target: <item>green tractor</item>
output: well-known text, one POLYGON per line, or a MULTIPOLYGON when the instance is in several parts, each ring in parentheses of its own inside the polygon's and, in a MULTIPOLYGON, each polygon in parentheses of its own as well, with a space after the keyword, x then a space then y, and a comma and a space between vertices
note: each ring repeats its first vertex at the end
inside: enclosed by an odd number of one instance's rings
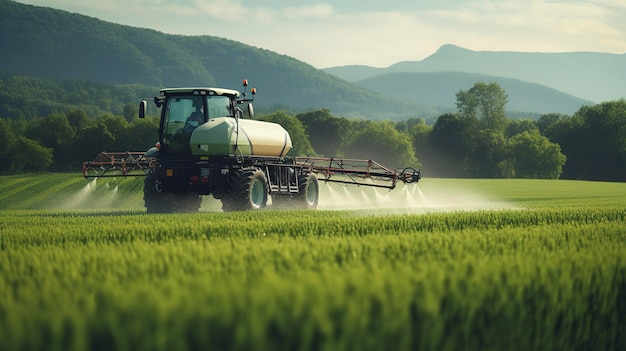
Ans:
MULTIPOLYGON (((319 198, 319 176, 325 181, 391 188, 395 187, 397 179, 407 183, 420 181, 420 170, 408 167, 399 172, 388 169, 371 160, 353 160, 330 158, 292 157, 286 156, 293 146, 288 132, 279 124, 255 120, 252 103, 257 89, 251 88, 249 99, 247 90, 248 82, 243 80, 244 91, 206 87, 162 89, 153 102, 161 111, 157 144, 146 152, 102 152, 93 161, 83 162, 83 174, 86 178, 124 176, 145 176, 144 199, 147 213, 194 212, 199 210, 203 194, 221 200, 223 211, 257 210, 266 207, 270 195, 274 206, 296 209, 316 209, 319 198), (365 178, 386 181, 384 185, 365 181, 365 178)), ((142 100, 139 107, 139 118, 145 118, 148 101, 142 100)))

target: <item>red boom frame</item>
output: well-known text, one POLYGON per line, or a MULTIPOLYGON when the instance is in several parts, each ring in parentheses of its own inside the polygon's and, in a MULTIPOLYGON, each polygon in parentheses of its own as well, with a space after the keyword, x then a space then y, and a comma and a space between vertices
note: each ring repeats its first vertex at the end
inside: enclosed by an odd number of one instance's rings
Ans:
MULTIPOLYGON (((405 168, 400 171, 389 169, 372 160, 310 157, 295 157, 295 165, 308 169, 312 172, 323 177, 322 181, 365 186, 379 187, 391 189, 395 188, 398 180, 407 183, 418 182, 421 178, 421 170, 410 167, 405 168), (387 183, 374 183, 378 181, 387 183), (337 176, 343 177, 337 180, 337 176)), ((146 176, 150 168, 156 165, 155 159, 151 157, 146 157, 144 152, 128 152, 102 152, 92 161, 84 162, 82 168, 84 177, 146 176)), ((289 166, 284 163, 280 166, 289 166)))
POLYGON ((418 182, 421 178, 421 171, 411 167, 407 167, 400 171, 389 169, 372 160, 310 157, 296 157, 296 164, 310 168, 313 173, 320 174, 324 177, 323 181, 386 188, 394 189, 398 180, 407 183, 418 182), (373 181, 384 181, 392 183, 390 184, 383 184, 363 181, 366 179, 373 181), (332 177, 338 175, 343 177, 343 179, 336 179, 332 177))
POLYGON ((144 176, 148 174, 149 168, 155 165, 154 158, 145 158, 145 152, 102 152, 92 161, 82 163, 82 169, 84 177, 105 177, 128 176, 144 176))

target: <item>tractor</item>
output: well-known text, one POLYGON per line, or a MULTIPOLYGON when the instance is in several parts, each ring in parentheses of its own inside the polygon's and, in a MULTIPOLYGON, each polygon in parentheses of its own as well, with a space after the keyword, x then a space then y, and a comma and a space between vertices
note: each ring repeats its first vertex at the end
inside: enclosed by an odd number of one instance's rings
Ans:
MULTIPOLYGON (((267 206, 270 197, 273 206, 297 209, 313 209, 317 208, 320 192, 319 181, 381 187, 393 189, 398 181, 406 183, 418 182, 421 177, 421 170, 410 167, 399 170, 389 169, 371 160, 313 157, 288 157, 293 144, 289 134, 280 124, 256 120, 252 103, 256 93, 255 87, 248 91, 248 80, 243 80, 243 91, 222 88, 202 87, 161 89, 159 95, 151 99, 157 108, 161 109, 157 144, 145 152, 101 152, 94 160, 82 163, 83 176, 87 178, 130 176, 145 176, 143 196, 147 213, 195 212, 199 210, 203 195, 211 195, 222 202, 223 211, 259 210, 267 206)), ((149 99, 142 99, 139 105, 139 118, 145 118, 149 99)))

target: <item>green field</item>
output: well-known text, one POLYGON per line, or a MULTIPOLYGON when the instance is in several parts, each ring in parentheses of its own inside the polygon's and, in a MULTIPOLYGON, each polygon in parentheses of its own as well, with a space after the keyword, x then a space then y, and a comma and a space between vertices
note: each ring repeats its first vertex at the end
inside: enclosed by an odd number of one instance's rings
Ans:
POLYGON ((88 183, 79 176, 66 173, 0 177, 0 350, 549 350, 622 350, 626 348, 626 183, 541 180, 496 180, 424 179, 415 187, 400 187, 391 192, 360 188, 322 187, 321 210, 221 213, 217 201, 205 198, 200 214, 146 215, 141 203, 141 180, 121 179, 88 183))

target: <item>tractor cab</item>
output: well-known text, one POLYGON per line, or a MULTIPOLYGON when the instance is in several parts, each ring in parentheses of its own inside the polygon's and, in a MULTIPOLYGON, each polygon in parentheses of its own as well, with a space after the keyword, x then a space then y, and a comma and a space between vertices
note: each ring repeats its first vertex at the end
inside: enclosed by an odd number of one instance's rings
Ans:
MULTIPOLYGON (((198 127, 213 119, 222 117, 243 118, 243 111, 236 105, 248 102, 247 114, 249 118, 253 118, 254 114, 251 102, 253 99, 246 99, 246 92, 240 92, 235 90, 219 88, 174 88, 162 89, 159 96, 154 98, 155 106, 162 108, 159 129, 159 140, 161 148, 168 154, 176 154, 187 155, 191 154, 190 145, 190 140, 193 133, 198 127)), ((145 117, 147 105, 147 100, 142 100, 139 110, 139 118, 145 117)), ((255 94, 257 90, 253 88, 251 92, 255 94)), ((248 81, 244 80, 244 88, 248 81)))
POLYGON ((214 90, 194 90, 191 92, 173 92, 163 91, 164 97, 160 130, 160 141, 162 146, 168 153, 179 154, 190 154, 190 146, 189 142, 192 134, 197 128, 211 119, 219 117, 235 117, 234 108, 230 95, 204 94, 200 94, 200 92, 214 93, 214 90))

